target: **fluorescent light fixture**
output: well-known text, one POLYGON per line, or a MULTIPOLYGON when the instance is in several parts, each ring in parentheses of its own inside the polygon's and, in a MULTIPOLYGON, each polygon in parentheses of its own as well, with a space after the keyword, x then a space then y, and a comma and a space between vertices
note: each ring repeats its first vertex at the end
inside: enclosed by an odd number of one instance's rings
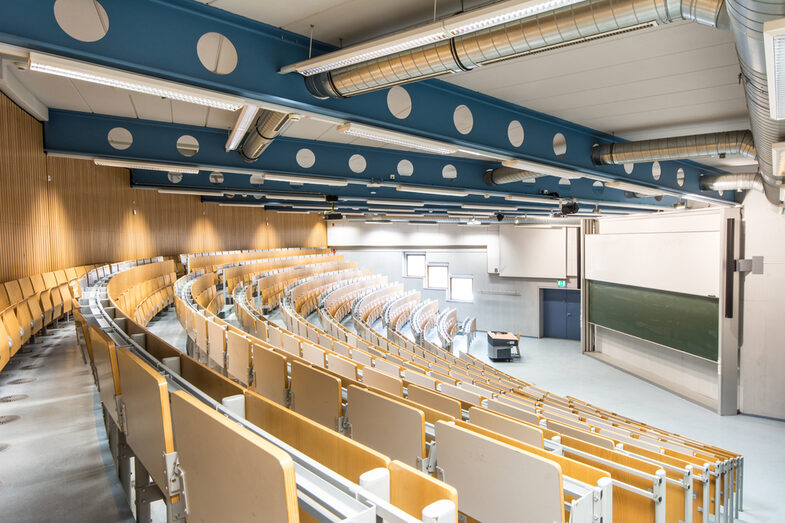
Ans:
POLYGON ((387 200, 383 199, 368 199, 367 202, 370 205, 390 205, 397 206, 418 207, 422 207, 425 205, 424 202, 412 201, 387 200))
POLYGON ((270 199, 282 200, 303 201, 319 202, 324 203, 326 199, 322 196, 303 196, 299 195, 279 194, 255 193, 256 195, 264 197, 270 199))
POLYGON ((207 196, 220 196, 223 194, 219 192, 201 191, 186 190, 170 189, 158 189, 157 192, 161 194, 171 194, 184 195, 207 196))
POLYGON ((147 162, 129 161, 95 158, 94 161, 95 165, 101 166, 149 170, 168 172, 173 172, 189 174, 199 174, 199 167, 172 164, 166 164, 147 162))
POLYGON ((576 3, 583 0, 531 0, 523 1, 518 0, 514 1, 498 2, 491 5, 449 18, 444 21, 445 30, 452 36, 457 36, 532 16, 540 13, 576 3))
POLYGON ((272 210, 272 209, 269 211, 274 212, 282 213, 297 214, 310 214, 313 212, 311 211, 289 210, 284 209, 280 210, 272 210))
POLYGON ((344 187, 348 186, 348 181, 330 178, 315 177, 283 174, 265 173, 263 178, 266 180, 292 183, 324 185, 329 186, 344 187))
POLYGON ((259 107, 252 104, 246 104, 240 113, 227 141, 225 148, 227 152, 237 149, 240 143, 257 114, 259 107))
POLYGON ((660 196, 666 194, 664 191, 621 181, 610 181, 606 183, 606 187, 649 196, 660 196))
POLYGON ((785 17, 763 23, 763 31, 770 110, 771 119, 780 120, 785 119, 785 17))
POLYGON ((498 2, 490 6, 458 15, 436 22, 356 45, 281 68, 280 73, 297 72, 306 76, 344 67, 403 51, 419 47, 455 36, 516 20, 575 3, 582 0, 511 0, 504 2, 498 2))
POLYGON ((504 200, 511 201, 529 203, 537 203, 544 204, 553 203, 561 201, 561 199, 557 199, 545 196, 541 196, 539 197, 535 196, 513 195, 506 195, 504 200))
POLYGON ((430 140, 402 133, 399 133, 353 123, 345 123, 336 127, 336 130, 340 133, 349 136, 415 149, 437 154, 447 155, 456 153, 458 148, 447 143, 430 140))
POLYGON ((487 204, 489 205, 479 204, 462 204, 461 207, 463 209, 472 209, 489 211, 510 210, 516 210, 517 208, 516 206, 502 205, 495 205, 487 204))
POLYGON ((449 196, 464 197, 470 195, 469 191, 464 190, 444 188, 403 185, 397 185, 395 190, 402 192, 449 196))
POLYGON ((458 152, 472 155, 490 159, 497 161, 501 161, 509 159, 509 157, 501 157, 498 155, 493 154, 484 152, 478 150, 470 149, 459 148, 458 152))
POLYGON ((73 60, 31 52, 29 58, 29 66, 30 70, 108 86, 117 88, 205 106, 224 110, 235 111, 242 107, 243 103, 235 98, 195 88, 175 84, 162 80, 73 60))
POLYGON ((281 68, 280 73, 298 72, 303 75, 308 76, 362 62, 375 58, 418 47, 444 39, 447 35, 440 21, 418 28, 401 32, 365 43, 356 45, 281 68))
POLYGON ((366 220, 365 223, 368 224, 391 224, 392 222, 391 220, 387 219, 383 219, 379 220, 366 220))
POLYGON ((260 209, 264 209, 264 206, 260 204, 240 203, 219 203, 220 208, 221 207, 247 207, 260 209))

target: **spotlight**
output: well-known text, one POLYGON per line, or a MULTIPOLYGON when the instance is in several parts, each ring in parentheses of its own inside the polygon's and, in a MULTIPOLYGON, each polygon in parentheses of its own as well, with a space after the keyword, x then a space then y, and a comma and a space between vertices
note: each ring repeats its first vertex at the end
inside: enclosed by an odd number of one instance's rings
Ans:
POLYGON ((494 214, 495 217, 499 222, 503 221, 504 217, 504 214, 500 212, 498 212, 494 214))

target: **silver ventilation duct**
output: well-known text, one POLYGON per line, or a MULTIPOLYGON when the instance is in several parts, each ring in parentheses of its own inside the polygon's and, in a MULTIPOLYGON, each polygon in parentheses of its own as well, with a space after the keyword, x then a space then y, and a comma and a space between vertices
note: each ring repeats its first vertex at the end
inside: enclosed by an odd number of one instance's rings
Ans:
POLYGON ((760 192, 765 193, 763 179, 759 173, 737 173, 733 174, 705 175, 700 176, 700 188, 703 190, 726 191, 747 190, 752 189, 760 192))
POLYGON ((468 71, 479 66, 528 54, 582 42, 681 19, 693 21, 713 27, 725 27, 727 22, 723 0, 587 0, 580 3, 503 24, 332 71, 305 77, 306 86, 314 96, 322 98, 342 98, 441 75, 451 72, 468 71))
POLYGON ((485 183, 490 186, 498 185, 516 182, 528 181, 532 181, 543 175, 538 173, 533 172, 509 167, 502 167, 496 169, 485 171, 483 178, 485 183))
POLYGON ((262 110, 249 131, 248 135, 238 150, 239 155, 247 162, 253 162, 258 159, 274 138, 280 135, 293 122, 299 120, 300 116, 296 114, 288 113, 284 113, 268 110, 262 110))
POLYGON ((738 155, 755 160, 756 152, 752 132, 745 130, 737 131, 723 132, 629 142, 605 144, 594 147, 592 151, 592 160, 597 165, 634 163, 714 157, 728 155, 738 155))
POLYGON ((757 148, 760 171, 765 187, 765 193, 770 202, 779 205, 779 186, 785 181, 785 177, 774 174, 772 164, 772 145, 785 137, 785 121, 771 120, 770 113, 766 66, 763 38, 763 26, 764 22, 785 16, 785 3, 781 0, 727 0, 727 10, 741 68, 754 142, 757 148))

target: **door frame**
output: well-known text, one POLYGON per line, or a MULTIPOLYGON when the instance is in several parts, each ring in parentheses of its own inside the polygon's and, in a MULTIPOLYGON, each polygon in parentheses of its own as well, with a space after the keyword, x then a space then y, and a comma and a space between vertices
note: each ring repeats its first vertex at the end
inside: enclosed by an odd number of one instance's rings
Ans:
MULTIPOLYGON (((539 321, 538 338, 542 340, 544 332, 544 291, 547 290, 576 291, 580 293, 582 305, 583 294, 582 289, 576 286, 558 287, 554 285, 550 285, 548 286, 538 286, 538 311, 539 321)), ((582 310, 579 319, 579 326, 583 315, 582 310)), ((583 332, 581 332, 581 338, 577 341, 581 342, 583 332)))

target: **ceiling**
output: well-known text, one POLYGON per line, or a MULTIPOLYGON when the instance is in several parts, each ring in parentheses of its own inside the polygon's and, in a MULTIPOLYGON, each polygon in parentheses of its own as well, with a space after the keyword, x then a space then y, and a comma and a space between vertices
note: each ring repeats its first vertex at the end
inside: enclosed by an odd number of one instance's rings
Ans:
MULTIPOLYGON (((688 22, 677 22, 489 65, 467 72, 440 77, 445 81, 503 100, 631 140, 749 128, 744 92, 738 80, 739 66, 731 33, 688 22)), ((352 44, 433 19, 433 4, 422 0, 305 0, 292 3, 245 0, 198 0, 212 6, 307 36, 313 27, 314 38, 334 44, 352 44)), ((702 163, 730 170, 742 170, 755 165, 745 158, 708 159, 702 163)), ((442 0, 437 5, 439 18, 460 12, 462 1, 442 0)), ((488 2, 463 2, 465 10, 488 2)))

